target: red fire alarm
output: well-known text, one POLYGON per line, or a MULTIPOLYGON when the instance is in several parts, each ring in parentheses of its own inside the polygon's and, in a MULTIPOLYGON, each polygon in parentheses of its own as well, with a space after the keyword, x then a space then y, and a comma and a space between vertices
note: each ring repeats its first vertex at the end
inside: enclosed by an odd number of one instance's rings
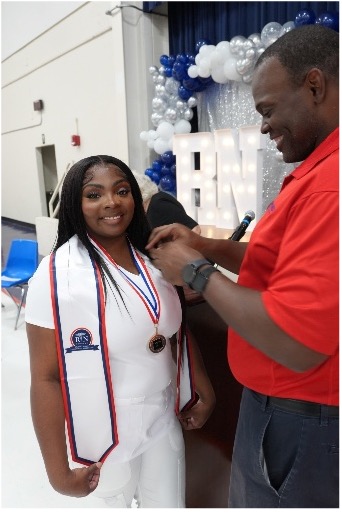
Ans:
POLYGON ((80 136, 78 135, 72 135, 71 138, 71 145, 74 146, 80 146, 80 136))

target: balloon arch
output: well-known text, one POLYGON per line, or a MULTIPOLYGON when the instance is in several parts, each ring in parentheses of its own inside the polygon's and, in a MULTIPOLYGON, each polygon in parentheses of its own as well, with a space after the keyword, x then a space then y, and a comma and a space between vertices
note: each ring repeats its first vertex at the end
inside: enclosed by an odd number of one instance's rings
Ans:
POLYGON ((160 67, 152 66, 148 68, 155 86, 155 95, 152 101, 152 110, 151 121, 154 128, 140 133, 140 138, 160 157, 153 161, 150 167, 145 170, 145 174, 155 182, 161 190, 176 195, 176 159, 172 151, 174 134, 184 134, 192 132, 190 122, 193 117, 193 109, 197 104, 196 93, 200 93, 215 83, 224 84, 230 81, 242 82, 248 84, 252 81, 253 72, 256 61, 263 51, 285 33, 299 26, 309 24, 320 24, 337 31, 339 30, 339 13, 325 12, 317 17, 311 9, 303 9, 296 14, 294 21, 289 21, 282 25, 276 22, 271 22, 265 25, 260 33, 253 33, 247 38, 238 34, 229 41, 222 41, 215 45, 206 39, 202 39, 197 42, 195 48, 196 55, 191 55, 183 53, 173 56, 161 55, 160 60, 160 67))

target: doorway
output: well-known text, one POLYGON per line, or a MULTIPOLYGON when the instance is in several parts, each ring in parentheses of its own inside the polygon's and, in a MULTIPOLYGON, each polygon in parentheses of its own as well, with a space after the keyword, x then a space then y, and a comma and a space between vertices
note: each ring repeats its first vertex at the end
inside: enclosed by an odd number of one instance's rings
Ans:
POLYGON ((58 183, 57 166, 56 162, 55 149, 55 145, 48 145, 46 146, 36 148, 37 162, 41 196, 41 207, 43 216, 50 216, 50 210, 53 211, 57 205, 59 199, 58 194, 49 210, 49 204, 54 191, 58 183))

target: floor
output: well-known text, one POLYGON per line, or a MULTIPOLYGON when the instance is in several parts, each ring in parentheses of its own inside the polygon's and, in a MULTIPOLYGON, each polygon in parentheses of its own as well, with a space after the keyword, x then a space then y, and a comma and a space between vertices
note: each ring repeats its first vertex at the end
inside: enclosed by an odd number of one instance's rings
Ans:
MULTIPOLYGON (((17 307, 9 296, 2 291, 1 296, 2 307, 1 312, 1 353, 2 359, 1 372, 2 412, 1 435, 2 468, 1 477, 2 490, 1 508, 91 508, 95 509, 105 507, 103 501, 93 496, 78 499, 60 495, 53 490, 47 479, 43 462, 33 428, 31 419, 29 398, 30 380, 28 347, 26 337, 24 317, 24 311, 21 312, 17 330, 14 330, 17 307)), ((2 268, 6 260, 10 243, 13 238, 35 238, 35 233, 31 226, 17 226, 9 222, 2 220, 2 268)))

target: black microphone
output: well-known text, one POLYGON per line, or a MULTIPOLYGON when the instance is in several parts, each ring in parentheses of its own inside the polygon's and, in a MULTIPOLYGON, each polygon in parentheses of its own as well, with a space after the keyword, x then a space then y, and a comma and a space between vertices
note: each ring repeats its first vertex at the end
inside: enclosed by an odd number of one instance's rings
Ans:
POLYGON ((255 217, 255 213, 251 210, 250 210, 245 213, 244 217, 239 226, 237 226, 235 230, 229 239, 235 241, 239 241, 245 234, 246 230, 251 222, 252 221, 253 221, 255 217))

